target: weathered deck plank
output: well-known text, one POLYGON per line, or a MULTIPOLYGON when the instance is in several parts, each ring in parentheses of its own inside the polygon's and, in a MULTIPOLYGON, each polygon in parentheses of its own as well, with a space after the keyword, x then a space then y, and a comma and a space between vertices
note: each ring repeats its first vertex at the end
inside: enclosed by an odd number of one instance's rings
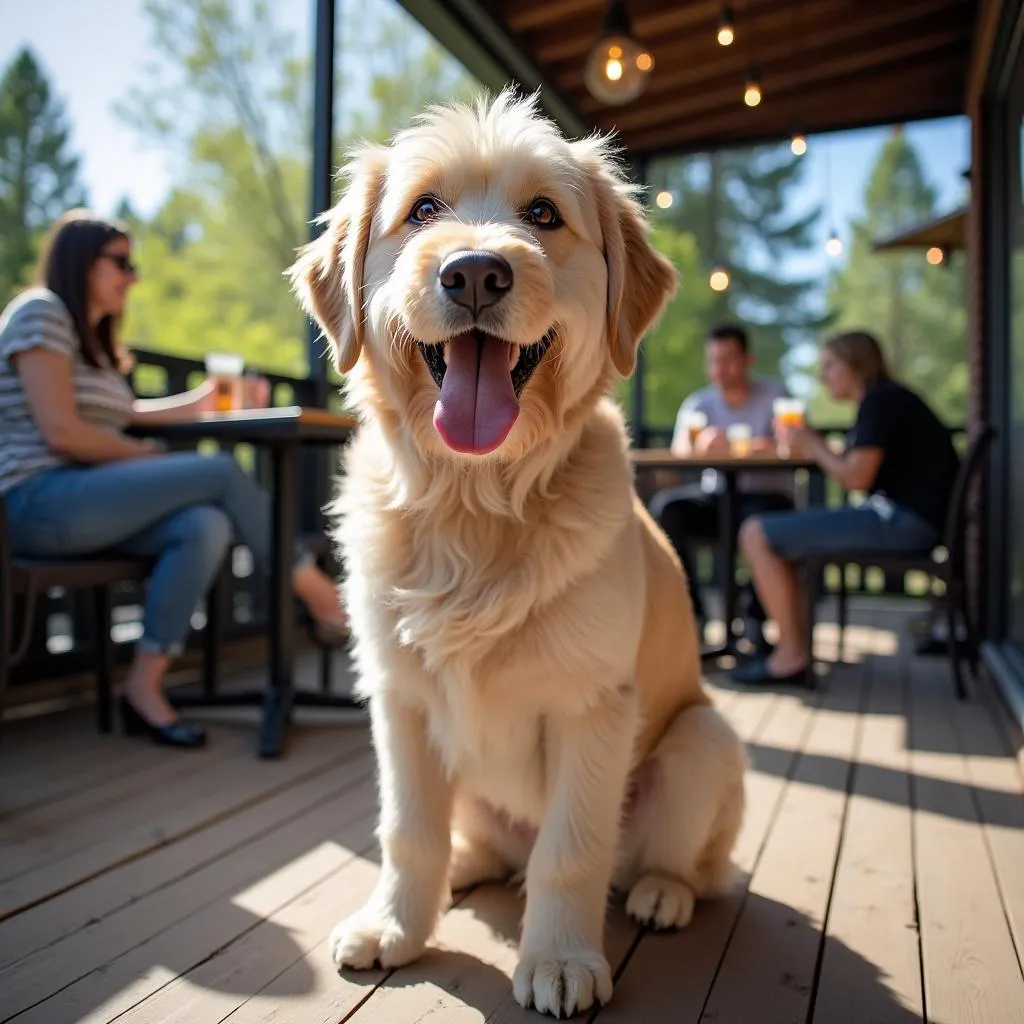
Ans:
MULTIPOLYGON (((1024 1019, 1024 983, 984 832, 979 822, 975 792, 950 719, 957 713, 947 675, 930 671, 930 665, 910 662, 910 735, 915 838, 915 862, 920 920, 925 998, 929 1020, 994 1024, 1014 1024, 1024 1019)), ((1017 860, 1024 850, 1018 845, 1017 860)))

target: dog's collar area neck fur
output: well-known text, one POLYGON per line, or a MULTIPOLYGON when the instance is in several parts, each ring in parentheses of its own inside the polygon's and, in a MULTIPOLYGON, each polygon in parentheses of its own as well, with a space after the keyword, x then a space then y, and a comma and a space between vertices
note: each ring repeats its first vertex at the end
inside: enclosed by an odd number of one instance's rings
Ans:
MULTIPOLYGON (((518 359, 511 369, 511 378, 517 400, 521 395, 522 391, 553 342, 555 334, 554 327, 544 337, 534 344, 521 347, 518 359)), ((417 344, 432 378, 438 389, 442 387, 447 367, 444 356, 445 341, 431 344, 419 342, 417 344)))

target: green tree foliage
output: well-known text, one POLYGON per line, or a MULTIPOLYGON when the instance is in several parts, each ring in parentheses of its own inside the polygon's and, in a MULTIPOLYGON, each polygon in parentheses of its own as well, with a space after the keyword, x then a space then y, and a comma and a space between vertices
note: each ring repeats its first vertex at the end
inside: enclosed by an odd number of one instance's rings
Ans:
POLYGON ((790 200, 802 184, 803 163, 783 146, 762 146, 660 160, 649 168, 653 191, 668 190, 674 199, 668 210, 653 208, 652 215, 659 227, 658 244, 675 246, 669 257, 678 259, 685 248, 684 288, 646 345, 652 379, 647 383, 649 425, 669 427, 683 397, 706 383, 703 368, 703 341, 710 325, 727 321, 740 322, 749 328, 763 375, 778 375, 781 361, 792 346, 808 337, 822 322, 813 311, 811 299, 820 281, 787 277, 776 269, 788 257, 810 249, 819 209, 794 214, 790 200), (728 266, 731 282, 726 292, 712 292, 708 283, 711 266, 718 261, 728 266))
POLYGON ((714 320, 737 320, 749 326, 757 337, 759 354, 767 365, 778 363, 790 345, 819 322, 809 309, 809 298, 820 282, 815 279, 791 279, 777 269, 787 257, 807 251, 814 243, 814 229, 821 212, 817 208, 794 214, 790 200, 802 184, 805 163, 783 144, 731 150, 661 161, 651 169, 656 188, 669 190, 675 199, 670 209, 656 212, 657 218, 696 238, 705 283, 713 262, 725 262, 732 281, 727 291, 712 294, 709 312, 714 320))
MULTIPOLYGON (((176 188, 153 218, 136 226, 143 279, 134 293, 126 334, 136 345, 193 356, 224 347, 242 353, 251 365, 301 377, 307 372, 306 324, 282 274, 308 236, 311 139, 311 54, 276 23, 272 4, 254 0, 245 5, 224 0, 145 0, 158 59, 121 109, 125 120, 180 162, 176 188)), ((428 101, 467 90, 468 80, 460 67, 393 4, 379 1, 358 11, 347 7, 337 54, 336 111, 337 157, 354 138, 385 138, 428 101)))
POLYGON ((51 222, 65 210, 83 203, 86 195, 79 179, 79 160, 69 150, 70 131, 62 101, 52 93, 45 73, 30 50, 25 48, 16 55, 0 79, 0 305, 6 302, 18 287, 25 283, 35 257, 39 239, 51 222))
MULTIPOLYGON (((873 253, 871 244, 938 215, 936 190, 927 180, 919 156, 905 134, 897 128, 884 144, 864 189, 864 215, 852 222, 852 241, 847 262, 833 277, 829 286, 829 304, 835 316, 833 329, 860 328, 872 331, 883 341, 894 375, 918 390, 947 423, 963 423, 966 413, 969 373, 966 357, 966 281, 964 254, 955 252, 947 265, 929 266, 922 249, 873 253)), ((813 405, 819 421, 845 422, 851 411, 837 409, 821 394, 813 405)))
MULTIPOLYGON (((680 289, 659 323, 643 340, 645 358, 644 381, 645 418, 647 425, 672 426, 684 394, 704 384, 704 340, 716 295, 708 288, 706 274, 702 272, 696 239, 691 235, 682 233, 668 224, 659 223, 654 226, 651 240, 655 247, 672 261, 680 276, 680 289)), ((631 381, 621 389, 621 400, 631 410, 631 393, 635 382, 631 381)))
POLYGON ((338 75, 335 92, 337 109, 336 130, 341 149, 360 139, 384 142, 422 110, 427 103, 442 100, 469 99, 480 88, 456 61, 408 16, 398 10, 392 0, 377 0, 362 7, 346 7, 337 55, 338 75))

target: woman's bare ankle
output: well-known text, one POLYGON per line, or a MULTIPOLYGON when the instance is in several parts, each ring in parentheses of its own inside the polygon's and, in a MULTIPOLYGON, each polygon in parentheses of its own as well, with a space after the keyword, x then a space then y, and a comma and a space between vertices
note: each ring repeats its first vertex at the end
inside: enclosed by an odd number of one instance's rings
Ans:
POLYGON ((122 686, 122 694, 129 704, 152 725, 161 726, 177 721, 178 715, 167 700, 163 692, 163 682, 170 660, 167 656, 144 652, 137 655, 122 686))
POLYGON ((342 606, 338 587, 333 580, 314 565, 308 565, 296 570, 292 577, 293 589, 296 594, 306 605, 313 619, 333 625, 347 626, 347 616, 342 606))
POLYGON ((774 676, 786 676, 805 669, 807 665, 807 655, 802 649, 794 648, 788 648, 779 646, 773 651, 767 662, 768 669, 774 676))

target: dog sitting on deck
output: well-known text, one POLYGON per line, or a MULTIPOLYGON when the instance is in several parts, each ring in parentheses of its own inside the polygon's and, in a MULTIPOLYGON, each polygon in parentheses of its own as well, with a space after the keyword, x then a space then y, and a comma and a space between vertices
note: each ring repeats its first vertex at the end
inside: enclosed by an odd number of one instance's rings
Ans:
POLYGON ((524 872, 527 898, 513 992, 520 1003, 561 1017, 610 999, 613 985, 601 938, 609 888, 621 889, 631 916, 660 929, 687 925, 697 898, 719 894, 731 880, 730 855, 743 815, 745 757, 741 742, 709 701, 703 685, 693 611, 679 561, 635 494, 622 413, 609 397, 616 377, 632 373, 640 340, 676 290, 676 272, 648 242, 645 218, 603 138, 567 141, 535 106, 506 92, 490 103, 432 108, 391 144, 359 149, 344 169, 346 192, 290 272, 301 302, 327 335, 361 425, 348 450, 336 511, 361 694, 368 699, 379 766, 381 875, 367 906, 335 928, 330 945, 339 967, 402 966, 422 953, 452 890, 524 872))

